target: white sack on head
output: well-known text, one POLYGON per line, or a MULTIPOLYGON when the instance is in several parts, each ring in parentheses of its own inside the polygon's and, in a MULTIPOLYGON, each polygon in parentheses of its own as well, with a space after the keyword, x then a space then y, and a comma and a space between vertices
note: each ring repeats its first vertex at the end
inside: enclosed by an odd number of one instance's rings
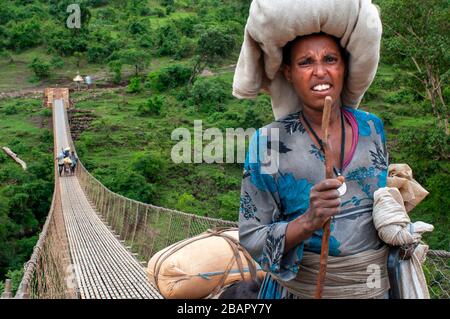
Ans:
POLYGON ((251 5, 249 17, 245 29, 244 39, 235 73, 233 87, 233 95, 239 98, 255 98, 261 90, 268 90, 272 100, 272 107, 276 120, 298 110, 301 106, 292 85, 285 79, 281 71, 282 61, 282 49, 289 42, 299 36, 322 32, 340 38, 340 43, 349 53, 349 73, 341 95, 343 104, 350 107, 357 108, 364 94, 374 79, 378 65, 382 27, 377 8, 368 0, 254 0, 251 5))

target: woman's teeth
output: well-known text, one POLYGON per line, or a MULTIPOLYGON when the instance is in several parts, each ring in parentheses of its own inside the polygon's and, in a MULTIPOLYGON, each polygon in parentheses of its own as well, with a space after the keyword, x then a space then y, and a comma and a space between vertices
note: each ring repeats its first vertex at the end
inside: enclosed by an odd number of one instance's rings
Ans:
POLYGON ((327 90, 331 88, 331 85, 329 84, 321 84, 314 86, 312 89, 315 91, 322 91, 327 90))

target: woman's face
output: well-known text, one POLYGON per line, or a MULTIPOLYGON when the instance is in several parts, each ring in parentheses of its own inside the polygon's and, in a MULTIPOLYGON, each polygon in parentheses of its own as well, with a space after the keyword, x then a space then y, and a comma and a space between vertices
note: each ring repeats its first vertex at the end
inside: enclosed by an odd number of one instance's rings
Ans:
POLYGON ((326 96, 331 96, 334 103, 338 103, 343 88, 345 69, 345 64, 338 45, 332 37, 325 35, 311 35, 303 38, 295 43, 292 48, 291 55, 291 64, 285 66, 284 73, 286 79, 292 83, 300 99, 305 106, 319 111, 323 110, 324 100, 326 96))

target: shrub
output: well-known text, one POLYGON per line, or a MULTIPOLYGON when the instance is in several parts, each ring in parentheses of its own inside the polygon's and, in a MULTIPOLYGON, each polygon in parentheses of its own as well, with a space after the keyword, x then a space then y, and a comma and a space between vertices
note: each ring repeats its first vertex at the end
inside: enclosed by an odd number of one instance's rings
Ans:
MULTIPOLYGON (((10 270, 6 275, 7 278, 11 279, 11 287, 13 295, 16 293, 22 279, 23 275, 23 269, 22 267, 16 270, 10 270)), ((31 247, 30 254, 32 251, 32 245, 31 247)))
POLYGON ((42 39, 41 26, 41 22, 34 18, 33 19, 22 21, 15 23, 11 23, 8 25, 9 31, 9 48, 17 50, 22 50, 33 47, 41 43, 42 39))
POLYGON ((436 125, 431 125, 426 130, 422 130, 415 128, 409 128, 401 132, 398 136, 398 142, 403 154, 412 161, 420 161, 426 159, 426 161, 447 160, 450 156, 450 136, 446 136, 444 131, 436 125))
POLYGON ((7 115, 13 115, 19 113, 19 111, 15 104, 11 104, 11 105, 6 106, 4 110, 4 113, 7 115))
POLYGON ((93 63, 101 63, 105 61, 111 54, 112 53, 110 48, 102 44, 94 44, 90 45, 87 51, 87 56, 88 62, 93 63))
POLYGON ((394 116, 391 112, 387 111, 384 111, 379 114, 379 115, 383 122, 385 126, 391 126, 393 124, 394 116))
POLYGON ((39 79, 41 79, 49 77, 50 73, 50 69, 51 65, 47 62, 43 61, 39 58, 35 57, 29 65, 29 68, 34 72, 35 76, 39 79))
POLYGON ((170 56, 176 53, 181 41, 181 37, 177 29, 174 24, 171 23, 158 28, 156 32, 156 44, 158 48, 158 54, 161 56, 170 56))
POLYGON ((189 17, 178 18, 180 19, 173 20, 173 22, 179 31, 185 36, 189 37, 193 37, 195 34, 194 26, 198 23, 198 18, 191 16, 187 16, 189 17))
POLYGON ((415 99, 414 94, 408 90, 404 89, 401 90, 387 93, 384 98, 385 102, 392 104, 406 104, 413 103, 415 99))
POLYGON ((153 201, 156 193, 156 189, 155 185, 148 183, 143 175, 131 169, 122 166, 120 167, 112 167, 100 169, 96 169, 93 171, 95 176, 99 176, 104 183, 105 186, 112 190, 121 194, 126 197, 140 201, 149 203, 153 201))
POLYGON ((199 78, 194 84, 191 89, 190 94, 189 104, 195 106, 200 112, 223 111, 224 109, 224 103, 228 100, 230 96, 228 86, 223 80, 212 78, 199 78))
POLYGON ((187 87, 181 87, 180 89, 175 92, 175 98, 176 98, 178 102, 180 102, 183 107, 185 107, 187 103, 187 101, 189 97, 189 88, 187 87))
POLYGON ((159 7, 154 7, 156 8, 152 8, 149 12, 150 15, 156 16, 162 18, 160 17, 165 17, 166 14, 164 9, 163 9, 159 7))
POLYGON ((141 81, 139 77, 136 77, 132 78, 127 88, 127 93, 137 93, 141 91, 142 89, 141 85, 141 81))
POLYGON ((224 58, 228 56, 232 53, 235 46, 235 41, 233 37, 225 30, 220 29, 216 27, 205 29, 200 36, 198 42, 198 48, 197 48, 199 55, 208 55, 208 62, 210 62, 218 57, 224 58))
POLYGON ((196 200, 194 196, 190 194, 185 192, 180 196, 176 205, 176 209, 183 212, 193 213, 194 212, 195 204, 196 200))
POLYGON ((146 82, 146 86, 158 92, 161 92, 168 89, 172 89, 178 87, 178 86, 187 84, 191 75, 192 70, 190 68, 180 64, 175 64, 149 74, 146 82))
POLYGON ((163 105, 166 99, 162 96, 157 95, 148 99, 148 101, 144 104, 139 105, 138 110, 138 114, 142 116, 153 115, 159 115, 161 111, 163 105))
POLYGON ((0 164, 2 164, 6 161, 7 157, 6 153, 5 155, 4 152, 0 152, 0 164))
POLYGON ((226 220, 230 220, 235 221, 238 219, 239 205, 239 192, 235 191, 229 191, 218 196, 218 202, 220 203, 219 216, 216 217, 218 217, 226 220))
POLYGON ((173 56, 174 59, 179 60, 183 58, 189 57, 193 55, 195 50, 195 41, 186 37, 182 37, 179 45, 173 56))
POLYGON ((228 189, 234 189, 238 188, 241 184, 241 179, 237 177, 233 176, 229 176, 224 173, 225 172, 219 171, 217 171, 213 173, 212 172, 211 177, 214 181, 218 189, 223 190, 221 191, 228 189))
POLYGON ((146 25, 144 21, 137 21, 133 20, 129 25, 128 27, 128 31, 133 35, 137 35, 139 34, 141 35, 149 32, 147 24, 146 25))
POLYGON ((166 9, 166 14, 167 16, 175 12, 175 8, 172 6, 167 6, 166 9))
POLYGON ((133 162, 132 166, 134 171, 144 176, 147 182, 156 182, 162 179, 167 167, 167 163, 161 154, 155 151, 150 152, 142 153, 137 154, 133 162))
POLYGON ((59 68, 60 69, 64 67, 64 61, 61 57, 57 56, 56 56, 52 58, 51 63, 52 67, 55 69, 59 68))
POLYGON ((49 118, 52 116, 52 110, 50 108, 46 108, 39 112, 39 113, 41 116, 49 118))

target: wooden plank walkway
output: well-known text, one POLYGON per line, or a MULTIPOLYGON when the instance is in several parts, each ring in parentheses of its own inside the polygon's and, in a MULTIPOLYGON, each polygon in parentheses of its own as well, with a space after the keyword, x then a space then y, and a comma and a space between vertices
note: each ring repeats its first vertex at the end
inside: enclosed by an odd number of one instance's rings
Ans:
MULTIPOLYGON (((71 257, 75 267, 75 272, 79 295, 83 299, 162 299, 157 289, 149 283, 145 271, 140 264, 115 236, 101 220, 89 202, 79 183, 77 177, 73 176, 59 178, 59 186, 61 190, 61 198, 64 221, 66 227, 71 257)), ((53 122, 55 130, 55 142, 57 151, 69 146, 66 114, 63 99, 55 99, 53 103, 53 122)))

